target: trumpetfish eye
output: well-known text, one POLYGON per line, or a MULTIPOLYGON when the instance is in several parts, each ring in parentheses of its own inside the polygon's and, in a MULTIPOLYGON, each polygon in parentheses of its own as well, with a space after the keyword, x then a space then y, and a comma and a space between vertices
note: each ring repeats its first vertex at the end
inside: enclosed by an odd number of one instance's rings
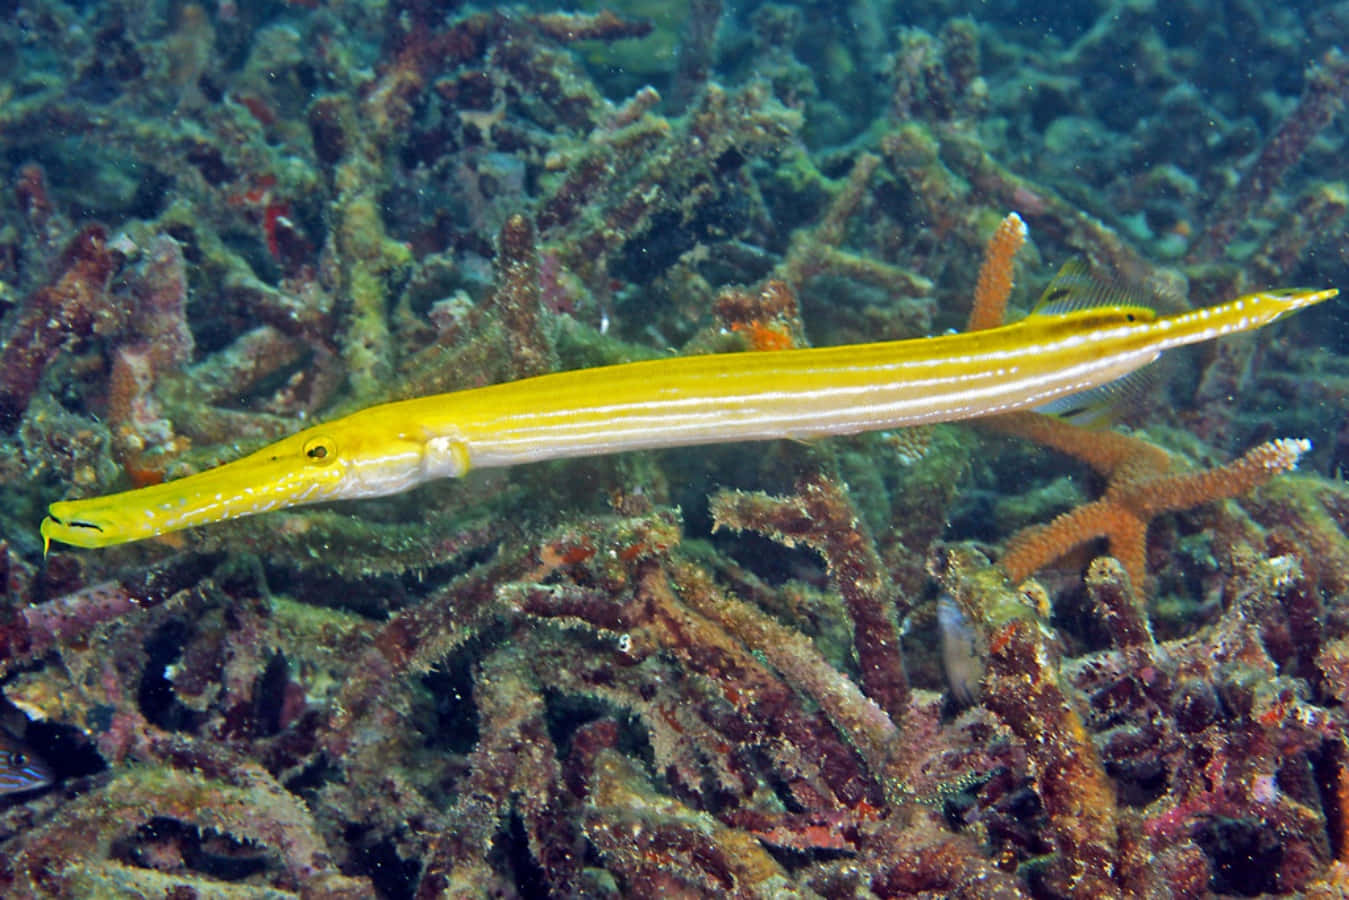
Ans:
POLYGON ((331 438, 324 436, 314 438, 305 443, 303 450, 304 455, 313 465, 326 465, 334 460, 336 456, 334 443, 331 438))

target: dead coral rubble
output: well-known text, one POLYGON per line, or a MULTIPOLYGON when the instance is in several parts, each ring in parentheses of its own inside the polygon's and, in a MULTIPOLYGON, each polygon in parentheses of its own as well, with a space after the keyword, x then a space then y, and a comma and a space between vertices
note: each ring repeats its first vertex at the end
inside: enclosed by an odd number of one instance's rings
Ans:
MULTIPOLYGON (((21 718, 62 781, 0 807, 0 892, 8 896, 459 897, 463 896, 1104 897, 1277 893, 1336 896, 1348 872, 1349 491, 1309 471, 1327 459, 1268 434, 1342 409, 1344 375, 1295 328, 1198 361, 1191 410, 1149 409, 1156 432, 1086 431, 1035 414, 853 440, 629 455, 477 474, 380 501, 276 514, 90 553, 56 548, 45 561, 34 528, 47 501, 176 475, 351 406, 669 352, 732 352, 996 326, 1046 261, 1078 253, 1104 273, 1205 301, 1259 279, 1331 281, 1344 192, 1301 165, 1337 152, 1344 60, 1326 54, 1258 141, 1189 83, 1201 75, 1147 4, 1119 4, 1048 51, 1022 45, 996 22, 926 21, 930 5, 904 5, 911 22, 861 4, 864 28, 765 3, 744 41, 727 41, 739 11, 704 1, 679 29, 617 13, 462 11, 439 4, 174 4, 172 15, 119 3, 26 5, 0 26, 0 80, 0 128, 14 204, 0 207, 0 553, 3 728, 21 718), (1127 124, 1084 123, 1103 95, 1137 97, 1148 113, 1127 124), (970 663, 949 691, 940 666, 941 628, 970 663), (1191 186, 1225 182, 1233 194, 1215 204, 1191 186)), ((1277 110, 1283 83, 1250 78, 1231 102, 1277 110)), ((1295 74, 1302 41, 1261 36, 1262 59, 1295 74)))
POLYGON ((107 282, 116 265, 116 254, 108 248, 106 229, 91 224, 71 238, 56 265, 56 274, 48 283, 32 292, 9 318, 0 345, 0 428, 11 431, 25 411, 48 364, 64 345, 77 338, 88 337, 99 325, 106 327, 120 315, 106 294, 107 282))

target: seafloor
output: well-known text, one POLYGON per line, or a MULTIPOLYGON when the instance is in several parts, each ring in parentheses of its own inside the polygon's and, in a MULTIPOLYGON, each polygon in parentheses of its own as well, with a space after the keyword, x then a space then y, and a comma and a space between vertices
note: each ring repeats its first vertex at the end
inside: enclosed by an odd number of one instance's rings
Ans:
POLYGON ((1349 364, 1344 299, 1272 327, 1177 354, 1090 428, 1034 413, 852 438, 630 454, 472 474, 389 499, 289 510, 104 549, 43 548, 36 528, 50 501, 115 492, 209 467, 327 416, 380 402, 634 358, 918 337, 997 321, 1010 277, 1016 318, 1070 257, 1171 312, 1270 286, 1348 286, 1349 3, 1169 2, 622 2, 573 8, 347 1, 0 2, 0 667, 4 676, 0 773, 0 893, 7 897, 1060 897, 1343 896, 1349 881, 1349 490, 1349 364), (1013 211, 1030 227, 1020 253, 999 223, 1013 211), (25 782, 15 748, 51 771, 25 782))

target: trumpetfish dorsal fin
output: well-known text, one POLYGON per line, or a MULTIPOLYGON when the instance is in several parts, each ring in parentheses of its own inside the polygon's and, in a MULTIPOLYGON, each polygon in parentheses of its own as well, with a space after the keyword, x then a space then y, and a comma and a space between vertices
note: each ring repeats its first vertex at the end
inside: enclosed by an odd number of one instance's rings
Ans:
POLYGON ((1115 280, 1103 280, 1092 274, 1084 259, 1074 258, 1065 262, 1047 286, 1030 312, 1029 316, 1053 316, 1088 310, 1116 308, 1142 316, 1141 322, 1157 318, 1156 304, 1150 302, 1138 291, 1115 280))

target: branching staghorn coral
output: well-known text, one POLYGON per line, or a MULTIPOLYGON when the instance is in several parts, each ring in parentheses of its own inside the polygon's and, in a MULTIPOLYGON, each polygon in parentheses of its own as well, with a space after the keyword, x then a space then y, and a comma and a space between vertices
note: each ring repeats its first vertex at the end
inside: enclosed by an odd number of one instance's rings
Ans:
MULTIPOLYGON (((1333 890, 1344 859, 1345 491, 1315 476, 1275 479, 1253 495, 1153 518, 1145 564, 1099 559, 1077 578, 1038 583, 1008 589, 1009 532, 986 504, 1027 497, 1018 446, 951 427, 802 446, 788 442, 548 465, 428 487, 403 499, 289 513, 100 554, 41 553, 30 525, 41 500, 123 484, 104 419, 112 366, 138 329, 121 320, 78 339, 54 332, 11 443, 0 443, 6 495, 0 653, 6 699, 35 720, 27 737, 61 766, 61 785, 2 808, 5 892, 72 897, 110 892, 421 897, 499 894, 1001 897, 1333 890), (933 599, 954 603, 983 680, 957 702, 936 665, 933 599), (1000 569, 957 538, 1006 551, 1000 569)), ((776 80, 737 84, 720 61, 687 117, 673 117, 656 89, 621 81, 601 42, 643 34, 644 24, 610 15, 477 13, 397 3, 286 8, 257 28, 258 6, 185 7, 171 23, 118 3, 54 7, 49 21, 23 20, 74 45, 72 81, 34 71, 0 109, 10 159, 43 159, 51 186, 25 161, 10 180, 21 208, 0 215, 1 310, 13 324, 62 270, 44 269, 82 221, 60 148, 37 137, 56 124, 146 176, 134 199, 97 206, 112 248, 160 246, 169 266, 115 259, 108 298, 133 285, 182 302, 197 358, 158 369, 147 392, 189 447, 163 474, 210 464, 353 403, 416 395, 633 357, 917 335, 957 326, 996 207, 1025 212, 1046 260, 1076 250, 1128 275, 1155 275, 1148 250, 1023 153, 989 138, 1022 86, 1003 79, 1007 49, 984 23, 906 32, 887 104, 907 115, 825 149, 804 112, 841 102, 796 56, 827 61, 851 53, 848 35, 816 57, 832 24, 774 31, 792 12, 765 6, 756 47, 720 45, 746 68, 771 51, 776 80), (171 93, 175 116, 156 122, 147 98, 171 93)), ((1024 421, 1025 437, 1088 463, 1121 513, 1144 521, 1179 497, 1212 497, 1226 469, 1180 475, 1152 444, 1024 421)), ((1335 221, 1333 190, 1305 229, 1267 240, 1276 282, 1335 221)), ((1069 493, 1079 507, 1036 560, 1090 532, 1091 500, 1069 493)), ((1014 252, 1003 249, 979 296, 1009 291, 1014 252)), ((1284 368, 1303 345, 1291 337, 1261 365, 1284 368)), ((1107 545, 1127 560, 1142 528, 1107 545)), ((1235 281, 1205 274, 1205 294, 1235 281)))

